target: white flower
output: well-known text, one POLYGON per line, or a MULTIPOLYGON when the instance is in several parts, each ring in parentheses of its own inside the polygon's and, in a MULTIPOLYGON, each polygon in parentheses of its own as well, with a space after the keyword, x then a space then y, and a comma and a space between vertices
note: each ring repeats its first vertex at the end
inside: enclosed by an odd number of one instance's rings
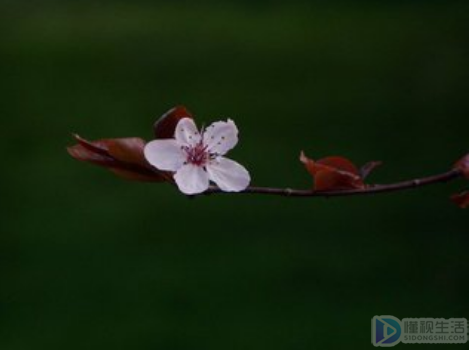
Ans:
POLYGON ((251 179, 248 171, 238 163, 223 156, 238 143, 238 130, 233 120, 215 122, 200 134, 192 118, 184 118, 179 121, 175 131, 175 139, 154 140, 145 146, 144 154, 149 163, 160 170, 175 172, 174 178, 179 189, 185 194, 191 195, 205 192, 209 187, 210 180, 216 183, 221 190, 228 192, 238 192, 247 188, 251 179))

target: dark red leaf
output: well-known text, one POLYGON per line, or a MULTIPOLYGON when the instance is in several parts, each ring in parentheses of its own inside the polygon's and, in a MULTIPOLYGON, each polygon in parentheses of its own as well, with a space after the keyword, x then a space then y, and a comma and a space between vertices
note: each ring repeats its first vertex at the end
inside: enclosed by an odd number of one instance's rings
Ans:
POLYGON ((146 143, 143 139, 139 138, 125 138, 121 139, 111 139, 107 141, 108 150, 110 155, 119 161, 136 164, 147 166, 149 165, 144 156, 144 148, 146 143))
POLYGON ((77 134, 73 134, 73 136, 79 144, 83 146, 83 147, 91 152, 102 155, 106 156, 110 156, 108 151, 108 147, 106 141, 104 140, 100 140, 91 142, 87 140, 82 138, 77 134))
POLYGON ((106 167, 110 167, 115 166, 116 163, 115 160, 108 156, 92 151, 81 144, 77 144, 67 148, 69 154, 74 158, 80 161, 87 162, 106 167))
POLYGON ((357 167, 350 161, 342 157, 329 157, 321 159, 317 161, 310 159, 302 152, 300 157, 300 161, 305 164, 308 171, 314 178, 314 189, 318 191, 345 190, 364 188, 364 184, 362 179, 359 174, 357 167))
POLYGON ((358 176, 359 172, 357 168, 352 162, 347 159, 342 157, 335 156, 333 157, 328 157, 321 159, 315 162, 319 165, 322 165, 338 170, 352 174, 358 176))
POLYGON ((347 190, 354 189, 358 189, 364 187, 360 180, 334 170, 325 170, 317 172, 314 178, 314 189, 317 191, 347 190))
POLYGON ((457 205, 461 208, 465 209, 465 208, 469 207, 469 191, 466 191, 459 194, 456 194, 451 197, 451 200, 457 205))
POLYGON ((107 168, 117 175, 128 180, 154 182, 172 181, 172 174, 160 171, 152 167, 146 160, 143 152, 145 144, 144 140, 139 138, 106 139, 95 141, 89 141, 80 137, 75 135, 78 144, 67 148, 70 155, 78 160, 90 163, 107 168))
POLYGON ((178 106, 171 109, 162 116, 154 125, 154 134, 157 139, 166 139, 173 138, 176 127, 179 121, 184 118, 193 118, 192 114, 183 106, 178 106))

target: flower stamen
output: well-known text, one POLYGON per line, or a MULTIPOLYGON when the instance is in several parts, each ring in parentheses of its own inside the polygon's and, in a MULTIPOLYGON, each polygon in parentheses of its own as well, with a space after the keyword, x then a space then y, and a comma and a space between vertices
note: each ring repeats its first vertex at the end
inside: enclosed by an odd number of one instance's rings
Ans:
POLYGON ((182 149, 185 151, 186 155, 186 161, 188 164, 192 164, 196 166, 205 166, 209 159, 211 158, 209 153, 207 151, 208 146, 204 145, 202 141, 201 141, 194 146, 182 146, 182 149))

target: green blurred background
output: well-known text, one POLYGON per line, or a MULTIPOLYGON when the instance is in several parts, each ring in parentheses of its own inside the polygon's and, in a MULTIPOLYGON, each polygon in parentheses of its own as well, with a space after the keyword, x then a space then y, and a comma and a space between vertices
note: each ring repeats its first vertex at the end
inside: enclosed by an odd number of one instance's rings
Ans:
MULTIPOLYGON (((385 183, 444 171, 469 149, 469 5, 467 1, 315 1, 162 2, 150 1, 0 1, 0 101, 2 170, 0 238, 0 348, 275 348, 371 348, 370 321, 374 315, 390 314, 399 317, 469 317, 468 214, 449 202, 448 195, 464 187, 463 182, 374 197, 334 199, 291 199, 244 195, 224 195, 187 199, 170 186, 125 182, 100 169, 73 161, 64 149, 73 142, 69 134, 74 131, 88 138, 140 136, 150 140, 152 122, 173 105, 185 104, 203 124, 231 116, 241 129, 241 142, 230 155, 250 169, 255 185, 309 188, 312 181, 297 159, 301 149, 314 158, 341 154, 361 164, 372 159, 386 162, 370 181, 385 183)), ((440 345, 462 349, 465 345, 440 345)))

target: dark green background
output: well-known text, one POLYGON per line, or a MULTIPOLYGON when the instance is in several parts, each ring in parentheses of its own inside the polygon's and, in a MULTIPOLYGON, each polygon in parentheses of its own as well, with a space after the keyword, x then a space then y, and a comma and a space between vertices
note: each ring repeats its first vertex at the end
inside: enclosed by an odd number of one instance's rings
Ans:
POLYGON ((139 136, 151 139, 151 125, 157 117, 174 105, 183 104, 195 113, 200 124, 231 116, 241 130, 241 142, 230 155, 249 169, 256 185, 310 188, 311 180, 297 159, 302 148, 313 158, 341 154, 361 164, 374 159, 386 162, 370 181, 385 183, 444 171, 469 149, 469 5, 467 1, 333 2, 144 2, 0 1, 0 101, 2 169, 0 239, 0 348, 371 348, 370 321, 374 315, 390 314, 399 317, 469 317, 468 213, 449 203, 448 195, 464 187, 463 181, 414 191, 363 198, 326 199, 291 199, 243 195, 222 195, 189 200, 167 185, 125 182, 100 169, 73 161, 64 150, 72 142, 71 131, 89 138, 139 136))

